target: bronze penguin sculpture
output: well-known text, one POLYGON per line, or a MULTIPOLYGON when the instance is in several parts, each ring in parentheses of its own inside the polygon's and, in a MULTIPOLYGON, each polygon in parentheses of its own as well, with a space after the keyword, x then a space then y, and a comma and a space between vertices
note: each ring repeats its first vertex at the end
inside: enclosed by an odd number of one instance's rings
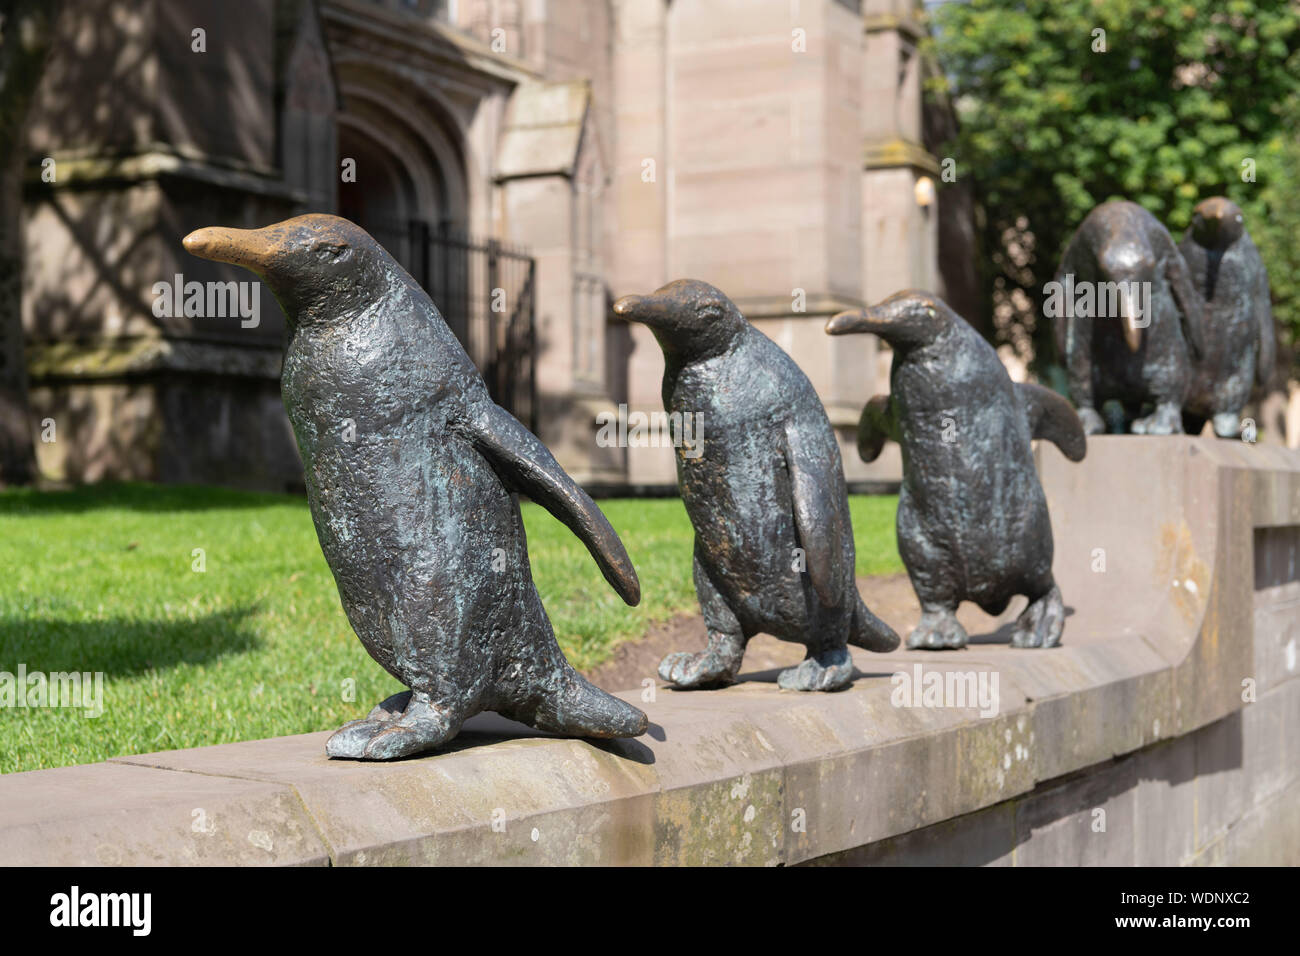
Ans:
POLYGON ((872 398, 859 422, 858 449, 863 461, 874 461, 888 438, 899 442, 904 462, 896 522, 899 551, 922 607, 922 618, 907 640, 909 648, 950 649, 966 646, 967 634, 954 615, 959 603, 969 599, 993 616, 1002 613, 1013 596, 1024 593, 1031 602, 1018 619, 1011 644, 1018 647, 1051 647, 1060 643, 1065 608, 1052 574, 1053 544, 1050 517, 1032 457, 1031 438, 1050 439, 1072 461, 1083 460, 1087 440, 1077 415, 1064 398, 1038 385, 1013 383, 991 345, 938 297, 919 291, 903 291, 869 308, 842 312, 831 319, 825 331, 833 335, 871 331, 893 347, 889 395, 872 398))
POLYGON ((594 687, 574 671, 561 653, 531 577, 525 534, 514 492, 526 493, 567 525, 586 545, 611 585, 629 605, 639 602, 639 584, 630 560, 613 529, 591 499, 570 479, 539 440, 490 398, 482 378, 426 293, 367 232, 345 219, 316 213, 254 230, 208 227, 187 235, 183 245, 196 256, 243 266, 261 277, 280 301, 288 323, 281 391, 302 457, 312 518, 350 623, 372 658, 411 690, 382 702, 364 719, 345 724, 326 744, 330 757, 381 760, 425 753, 450 741, 470 715, 488 709, 543 730, 586 737, 638 736, 648 723, 642 711, 594 687))
POLYGON ((777 684, 788 690, 834 690, 852 681, 853 665, 846 644, 883 652, 898 646, 898 636, 866 607, 857 591, 854 575, 855 551, 839 448, 821 402, 807 377, 781 348, 749 323, 723 292, 700 280, 678 280, 649 295, 620 297, 613 308, 617 316, 649 326, 664 352, 663 403, 667 413, 701 415, 702 447, 676 449, 680 493, 695 531, 694 581, 708 634, 708 648, 696 654, 672 653, 660 663, 660 677, 683 688, 726 684, 737 675, 748 639, 760 632, 808 647, 803 663, 780 673, 777 684))
POLYGON ((1190 380, 1190 362, 1202 348, 1204 303, 1194 290, 1186 265, 1167 229, 1149 212, 1133 202, 1115 201, 1099 205, 1086 216, 1067 246, 1044 309, 1052 323, 1059 354, 1066 367, 1069 389, 1086 433, 1101 433, 1107 429, 1099 410, 1109 399, 1120 403, 1130 431, 1141 434, 1174 434, 1182 431, 1181 411, 1190 380))
POLYGON ((1192 364, 1192 377, 1183 408, 1184 431, 1199 435, 1208 419, 1218 437, 1233 438, 1241 436, 1241 415, 1255 384, 1265 386, 1276 362, 1276 339, 1271 310, 1269 280, 1263 261, 1244 224, 1242 209, 1225 197, 1211 197, 1198 204, 1179 248, 1188 266, 1194 286, 1206 302, 1205 353, 1192 364))

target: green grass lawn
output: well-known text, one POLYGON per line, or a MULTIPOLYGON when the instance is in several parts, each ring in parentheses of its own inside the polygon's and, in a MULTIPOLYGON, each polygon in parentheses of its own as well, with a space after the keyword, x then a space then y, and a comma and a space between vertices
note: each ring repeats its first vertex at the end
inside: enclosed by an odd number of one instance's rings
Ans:
MULTIPOLYGON (((366 713, 376 702, 401 688, 367 656, 347 623, 303 498, 195 487, 112 484, 58 492, 0 491, 0 672, 104 672, 102 716, 56 708, 0 708, 0 773, 100 761, 111 756, 331 729, 366 713), (203 572, 196 571, 195 549, 202 549, 203 572)), ((523 508, 535 579, 565 654, 580 669, 601 663, 619 642, 642 635, 650 623, 696 607, 691 578, 691 529, 679 499, 601 501, 637 567, 644 597, 637 608, 627 608, 607 585, 580 541, 541 508, 528 503, 523 508)), ((862 497, 851 499, 859 575, 900 572, 893 530, 896 497, 862 497)))

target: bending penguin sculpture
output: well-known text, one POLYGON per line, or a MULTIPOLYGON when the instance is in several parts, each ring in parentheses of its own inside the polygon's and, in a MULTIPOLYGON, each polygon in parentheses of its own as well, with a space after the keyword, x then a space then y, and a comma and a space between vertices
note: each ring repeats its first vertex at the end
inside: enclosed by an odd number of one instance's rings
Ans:
POLYGON ((622 544, 596 505, 563 471, 540 441, 490 398, 483 380, 427 295, 367 233, 344 218, 309 214, 257 230, 206 228, 189 234, 183 244, 196 256, 243 266, 260 276, 275 294, 287 318, 287 342, 282 379, 283 398, 299 445, 313 520, 350 623, 372 658, 411 690, 380 703, 367 718, 349 723, 328 739, 329 756, 381 760, 428 752, 452 739, 468 716, 489 709, 538 728, 579 737, 639 736, 648 726, 642 711, 590 685, 565 661, 533 583, 519 508, 511 491, 527 493, 582 538, 611 585, 629 605, 639 602, 639 582, 622 544))
POLYGON ((961 601, 971 600, 992 615, 1003 612, 1013 595, 1025 594, 1031 603, 1018 618, 1012 644, 1019 647, 1051 647, 1059 643, 1064 623, 1064 603, 1052 576, 1053 540, 1047 505, 1032 459, 1031 438, 1047 438, 1073 462, 1084 458, 1087 443, 1080 421, 1067 401, 1045 387, 1012 383, 992 346, 939 298, 917 291, 903 291, 869 308, 839 313, 826 326, 831 335, 871 331, 892 346, 891 394, 871 399, 859 422, 858 449, 863 461, 874 461, 889 438, 900 443, 904 470, 897 515, 897 544, 924 613, 907 640, 908 648, 961 648, 968 636, 954 614, 961 601))
POLYGON ((1250 397, 1253 384, 1265 385, 1276 361, 1276 341, 1271 310, 1268 274, 1260 255, 1244 225, 1244 217, 1238 205, 1223 197, 1214 197, 1199 203, 1179 249, 1189 268, 1194 286, 1207 303, 1204 354, 1193 363, 1191 381, 1183 409, 1184 431, 1199 435, 1208 419, 1218 437, 1235 438, 1241 434, 1241 414, 1250 397))
POLYGON ((694 580, 708 634, 708 648, 697 654, 680 653, 668 655, 658 669, 662 679, 686 688, 726 684, 737 675, 748 639, 760 632, 807 646, 806 660, 778 675, 782 689, 832 690, 851 682, 854 667, 845 643, 877 651, 895 649, 899 637, 865 607, 854 579, 855 551, 841 460, 832 428, 809 380, 782 349, 751 325, 723 293, 705 282, 679 279, 650 295, 622 297, 613 306, 616 316, 648 325, 664 352, 663 405, 671 415, 699 415, 694 445, 678 444, 676 455, 681 496, 695 531, 694 580))
POLYGON ((1044 310, 1053 320, 1056 344, 1067 371, 1069 388, 1086 434, 1105 432, 1105 424, 1098 410, 1110 399, 1120 402, 1132 433, 1167 434, 1182 432, 1181 410, 1190 380, 1190 357, 1201 349, 1204 304, 1193 287, 1185 263, 1168 231, 1153 215, 1135 203, 1120 201, 1101 204, 1090 212, 1069 242, 1044 310), (1155 406, 1149 415, 1139 418, 1145 405, 1155 406))

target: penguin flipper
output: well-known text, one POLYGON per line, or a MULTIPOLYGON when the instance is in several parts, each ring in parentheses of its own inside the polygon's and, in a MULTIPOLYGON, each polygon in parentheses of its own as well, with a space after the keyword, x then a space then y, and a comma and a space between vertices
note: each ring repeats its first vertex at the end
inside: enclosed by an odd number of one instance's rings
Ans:
POLYGON ((1067 400, 1050 389, 1030 383, 1015 383, 1016 392, 1025 411, 1030 430, 1031 438, 1048 440, 1055 444, 1070 461, 1081 461, 1086 455, 1086 436, 1077 413, 1067 400))
POLYGON ((511 490, 526 494, 568 527, 587 547, 607 581, 628 605, 636 606, 640 599, 640 587, 636 572, 619 537, 595 503, 563 470, 542 442, 510 414, 490 401, 481 401, 474 406, 466 429, 473 445, 488 461, 502 482, 511 490))
POLYGON ((815 592, 823 606, 832 607, 839 603, 839 590, 835 585, 834 567, 842 552, 842 528, 834 510, 834 497, 816 476, 816 467, 825 468, 825 455, 818 455, 803 442, 792 423, 787 422, 785 429, 785 457, 790 478, 794 521, 800 545, 804 551, 805 565, 815 592))
POLYGON ((891 439, 898 443, 900 438, 889 395, 878 394, 869 401, 864 408, 858 424, 857 437, 857 446, 860 458, 865 462, 874 461, 879 455, 886 441, 891 439))
POLYGON ((1183 332, 1194 359, 1205 355, 1207 305, 1204 297, 1197 291, 1186 261, 1177 246, 1173 246, 1170 238, 1172 249, 1167 255, 1165 276, 1180 313, 1183 332))
POLYGON ((1256 383, 1262 387, 1266 386, 1275 369, 1277 356, 1276 335, 1271 307, 1271 297, 1268 277, 1263 265, 1260 261, 1257 265, 1256 292, 1256 317, 1258 329, 1256 372, 1256 383))

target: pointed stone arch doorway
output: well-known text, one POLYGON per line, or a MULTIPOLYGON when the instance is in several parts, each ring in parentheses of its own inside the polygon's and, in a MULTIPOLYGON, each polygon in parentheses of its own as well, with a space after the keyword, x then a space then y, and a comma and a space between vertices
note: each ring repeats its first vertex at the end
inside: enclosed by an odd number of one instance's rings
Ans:
POLYGON ((529 252, 492 239, 474 237, 469 230, 471 198, 467 170, 474 166, 467 158, 464 134, 448 108, 370 65, 345 60, 338 65, 343 108, 338 117, 339 164, 343 173, 338 202, 339 213, 369 231, 430 294, 447 323, 483 374, 494 399, 535 430, 536 405, 535 264, 529 252))
POLYGON ((362 226, 384 245, 434 297, 455 334, 469 348, 470 330, 462 286, 467 264, 456 250, 432 250, 422 237, 427 233, 436 236, 455 235, 466 231, 468 203, 463 144, 455 123, 433 100, 412 94, 380 70, 344 62, 339 69, 343 108, 337 120, 340 170, 339 213, 362 226))

